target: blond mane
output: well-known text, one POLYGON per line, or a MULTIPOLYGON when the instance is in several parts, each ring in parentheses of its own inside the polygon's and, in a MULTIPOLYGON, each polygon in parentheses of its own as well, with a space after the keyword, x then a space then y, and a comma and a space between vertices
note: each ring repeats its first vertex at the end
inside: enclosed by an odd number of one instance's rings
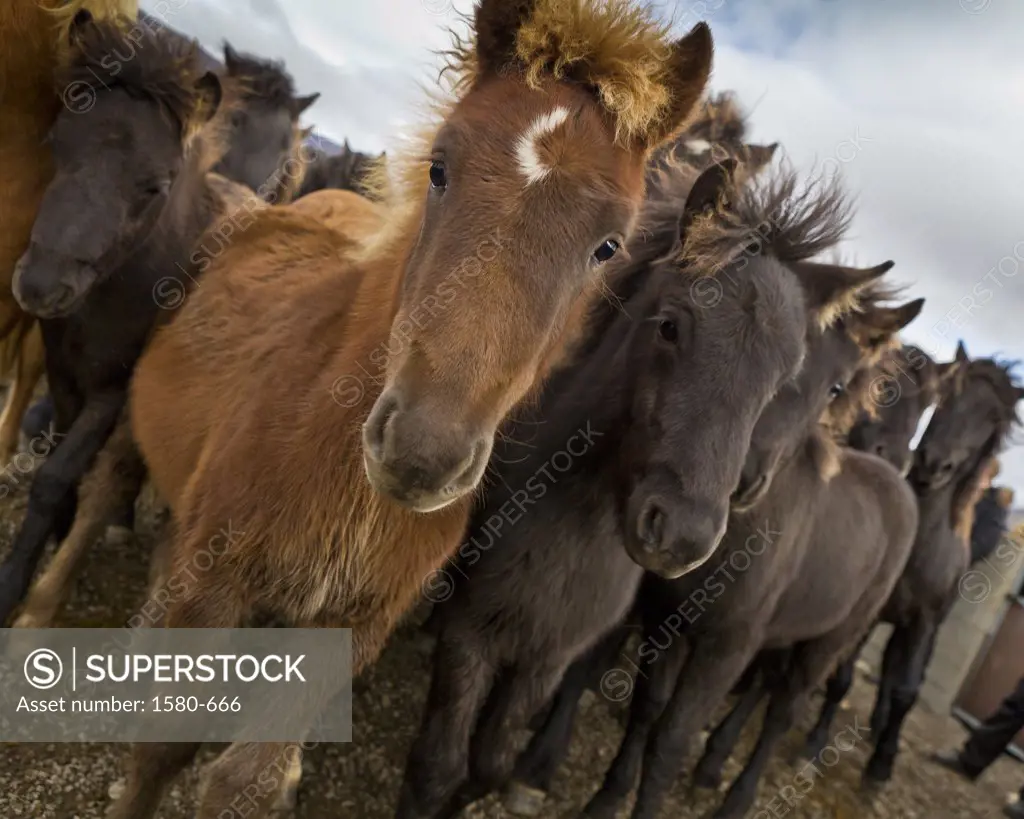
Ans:
MULTIPOLYGON (((505 72, 516 72, 530 88, 541 88, 547 81, 570 80, 596 88, 600 100, 616 122, 616 139, 623 144, 645 133, 669 115, 671 102, 672 40, 670 25, 657 19, 652 9, 615 0, 539 0, 517 34, 514 66, 505 72)), ((472 18, 462 16, 470 31, 466 38, 450 29, 451 46, 438 54, 443 59, 438 88, 421 88, 429 102, 425 124, 413 132, 407 148, 374 163, 367 174, 365 188, 368 196, 384 203, 388 216, 381 233, 364 247, 364 257, 373 258, 389 251, 405 235, 408 222, 419 213, 426 187, 431 144, 441 123, 480 77, 477 53, 477 35, 472 18)))

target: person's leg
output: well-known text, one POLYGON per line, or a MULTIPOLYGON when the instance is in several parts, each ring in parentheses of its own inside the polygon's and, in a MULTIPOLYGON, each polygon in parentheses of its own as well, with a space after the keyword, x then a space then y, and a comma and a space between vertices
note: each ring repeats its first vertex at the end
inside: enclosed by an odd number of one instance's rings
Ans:
POLYGON ((1004 700, 997 711, 974 730, 959 755, 966 769, 981 772, 1000 756, 1013 738, 1024 726, 1024 679, 1022 679, 1013 693, 1004 700))
POLYGON ((935 761, 971 780, 975 779, 994 761, 1003 753, 1006 747, 1013 738, 1024 726, 1024 679, 1022 679, 1013 693, 1004 700, 997 711, 973 730, 961 749, 941 752, 932 756, 935 761))

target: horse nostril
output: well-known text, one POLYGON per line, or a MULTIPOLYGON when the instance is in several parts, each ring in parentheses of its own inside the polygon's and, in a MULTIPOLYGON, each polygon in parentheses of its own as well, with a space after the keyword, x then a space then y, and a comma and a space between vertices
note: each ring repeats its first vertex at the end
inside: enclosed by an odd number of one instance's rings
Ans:
POLYGON ((953 471, 954 465, 952 461, 946 461, 941 464, 939 471, 942 474, 947 474, 953 471))
POLYGON ((738 487, 733 494, 732 499, 733 503, 738 504, 743 504, 758 496, 767 479, 766 474, 762 473, 751 479, 750 476, 743 476, 738 487))
POLYGON ((364 427, 365 443, 372 457, 377 461, 383 461, 386 449, 386 438, 389 425, 399 411, 399 400, 392 394, 385 394, 380 396, 364 427))
POLYGON ((659 547, 664 537, 665 517, 663 511, 654 503, 649 503, 637 518, 637 535, 640 541, 650 548, 659 547))

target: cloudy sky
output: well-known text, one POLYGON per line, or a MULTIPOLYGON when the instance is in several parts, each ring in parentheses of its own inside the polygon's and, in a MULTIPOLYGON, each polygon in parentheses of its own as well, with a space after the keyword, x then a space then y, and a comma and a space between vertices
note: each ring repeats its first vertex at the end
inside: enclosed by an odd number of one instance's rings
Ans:
MULTIPOLYGON (((712 89, 734 89, 748 112, 755 141, 781 143, 789 160, 801 168, 838 167, 859 205, 844 255, 866 265, 894 259, 893 276, 928 301, 905 337, 941 360, 950 359, 960 338, 972 356, 1000 355, 1024 360, 1024 251, 1024 52, 1017 41, 1024 28, 1024 2, 1012 0, 660 0, 653 5, 683 31, 702 18, 710 24, 717 44, 712 89)), ((141 6, 216 53, 226 38, 237 48, 285 60, 302 93, 321 91, 322 97, 308 112, 308 121, 332 139, 366 151, 392 147, 404 123, 416 120, 417 83, 430 80, 435 60, 430 51, 447 45, 446 32, 473 3, 459 0, 144 0, 141 6)), ((1024 504, 1024 434, 1006 455, 1001 481, 1016 487, 1019 506, 1024 504)))

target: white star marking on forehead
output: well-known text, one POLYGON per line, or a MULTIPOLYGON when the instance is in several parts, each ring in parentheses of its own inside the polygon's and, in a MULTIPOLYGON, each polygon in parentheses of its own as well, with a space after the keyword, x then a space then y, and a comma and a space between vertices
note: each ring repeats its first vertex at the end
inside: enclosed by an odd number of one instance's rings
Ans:
POLYGON ((527 184, 539 182, 550 173, 551 168, 544 164, 537 152, 537 141, 566 121, 570 113, 568 109, 562 106, 558 106, 548 113, 540 116, 532 123, 520 137, 516 144, 516 153, 520 169, 527 179, 527 184))

